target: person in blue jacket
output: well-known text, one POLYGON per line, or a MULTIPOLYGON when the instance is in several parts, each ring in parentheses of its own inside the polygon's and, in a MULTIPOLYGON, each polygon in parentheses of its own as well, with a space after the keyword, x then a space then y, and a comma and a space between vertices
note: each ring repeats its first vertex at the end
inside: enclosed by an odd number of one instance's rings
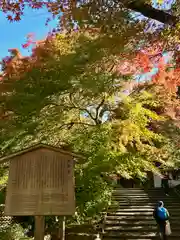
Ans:
POLYGON ((157 223, 160 233, 160 235, 161 239, 166 240, 168 240, 168 236, 171 234, 171 230, 169 220, 169 214, 168 210, 164 207, 164 203, 161 201, 160 200, 154 210, 153 215, 157 223))

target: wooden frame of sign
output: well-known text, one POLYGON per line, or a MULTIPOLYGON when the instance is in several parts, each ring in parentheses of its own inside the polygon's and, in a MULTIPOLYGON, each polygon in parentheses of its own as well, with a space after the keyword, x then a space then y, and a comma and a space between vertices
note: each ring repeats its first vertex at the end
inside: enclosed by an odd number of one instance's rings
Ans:
POLYGON ((42 144, 39 144, 32 147, 0 159, 0 164, 10 160, 10 165, 5 207, 5 215, 10 216, 35 216, 36 224, 35 222, 36 228, 35 239, 40 240, 44 239, 44 221, 43 216, 47 216, 51 215, 58 216, 62 216, 73 215, 75 212, 75 202, 74 179, 74 157, 79 158, 80 156, 64 150, 54 147, 42 144))

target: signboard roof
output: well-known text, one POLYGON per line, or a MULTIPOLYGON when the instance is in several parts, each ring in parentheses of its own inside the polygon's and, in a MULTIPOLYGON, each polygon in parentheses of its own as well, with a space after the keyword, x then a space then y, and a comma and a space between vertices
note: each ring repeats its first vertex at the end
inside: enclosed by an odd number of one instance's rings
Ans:
POLYGON ((72 152, 71 151, 63 150, 62 148, 58 147, 56 147, 49 145, 41 143, 37 143, 39 144, 33 145, 32 146, 27 148, 14 153, 8 155, 0 158, 0 164, 7 162, 12 159, 16 157, 17 156, 19 156, 25 154, 25 153, 33 151, 37 149, 44 148, 54 151, 60 152, 61 153, 65 155, 69 155, 76 158, 83 158, 83 156, 72 152))

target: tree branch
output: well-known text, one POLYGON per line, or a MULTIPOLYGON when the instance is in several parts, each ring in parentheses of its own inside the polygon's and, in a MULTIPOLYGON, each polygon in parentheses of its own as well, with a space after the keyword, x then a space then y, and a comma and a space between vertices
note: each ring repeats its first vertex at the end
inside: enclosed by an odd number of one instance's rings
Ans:
POLYGON ((91 112, 85 108, 81 108, 75 104, 72 98, 72 93, 70 93, 69 96, 70 101, 74 108, 81 110, 79 111, 84 111, 89 115, 92 120, 96 122, 96 118, 94 117, 93 116, 91 112))
POLYGON ((98 124, 99 122, 99 118, 98 120, 99 115, 99 111, 100 107, 104 104, 105 100, 104 96, 102 100, 100 103, 97 107, 96 110, 96 115, 95 120, 98 124))
POLYGON ((130 1, 126 0, 120 0, 120 2, 122 2, 125 8, 138 12, 145 16, 145 17, 153 19, 165 24, 169 25, 174 26, 180 21, 180 18, 176 16, 170 14, 162 10, 156 9, 154 8, 149 4, 142 2, 139 0, 134 0, 130 1))
POLYGON ((91 127, 97 126, 95 124, 91 124, 82 122, 78 122, 72 121, 73 122, 66 123, 60 126, 60 130, 61 129, 65 127, 69 129, 70 129, 75 125, 92 126, 91 127))

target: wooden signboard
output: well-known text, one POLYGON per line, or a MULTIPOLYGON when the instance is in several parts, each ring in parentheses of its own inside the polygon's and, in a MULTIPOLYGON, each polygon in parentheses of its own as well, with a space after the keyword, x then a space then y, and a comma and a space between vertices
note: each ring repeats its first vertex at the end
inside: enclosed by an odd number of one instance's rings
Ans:
POLYGON ((75 212, 75 204, 74 181, 74 171, 73 173, 74 164, 73 155, 70 153, 57 148, 47 146, 41 144, 11 157, 6 199, 5 210, 5 215, 12 216, 34 216, 53 215, 60 216, 73 215, 75 212))

